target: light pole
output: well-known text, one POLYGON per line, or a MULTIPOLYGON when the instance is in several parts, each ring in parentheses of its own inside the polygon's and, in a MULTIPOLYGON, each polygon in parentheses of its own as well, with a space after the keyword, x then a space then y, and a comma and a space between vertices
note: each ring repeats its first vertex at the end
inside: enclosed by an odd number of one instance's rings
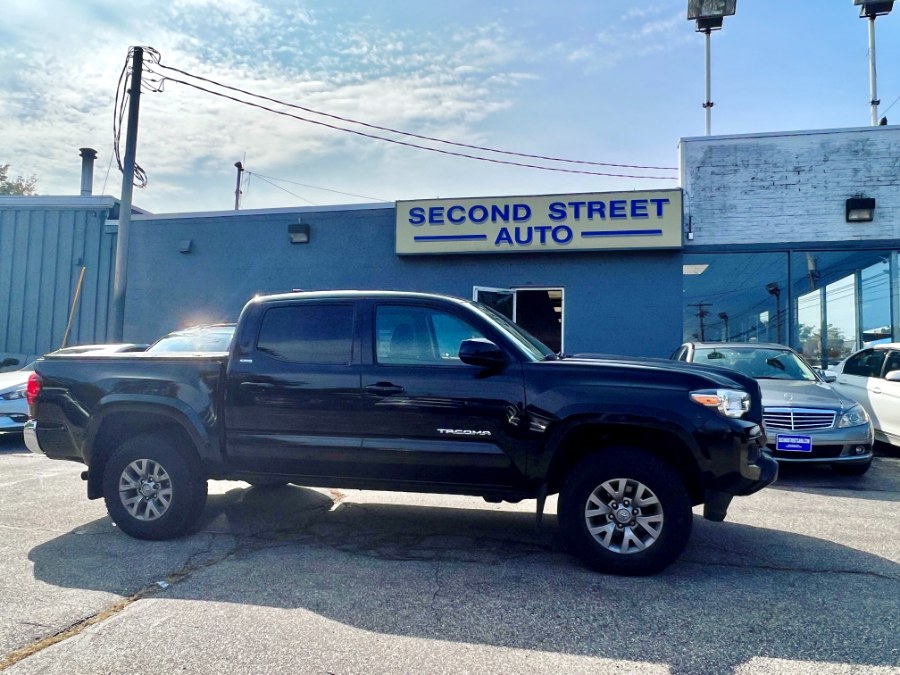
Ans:
POLYGON ((878 114, 878 106, 880 102, 877 97, 876 66, 875 33, 875 18, 886 15, 893 9, 893 0, 853 0, 854 5, 860 6, 860 18, 868 18, 869 50, 870 92, 871 118, 871 124, 876 127, 879 123, 878 114))
POLYGON ((729 317, 726 312, 718 312, 718 318, 722 320, 724 324, 724 329, 723 342, 728 342, 729 338, 729 334, 728 327, 729 317))
POLYGON ((706 99, 703 105, 706 116, 706 136, 711 135, 711 110, 714 104, 711 100, 711 61, 710 40, 712 31, 721 29, 724 17, 734 15, 736 10, 736 0, 688 0, 687 20, 696 20, 696 30, 705 34, 706 80, 706 99))
POLYGON ((777 282, 773 282, 766 285, 767 292, 776 298, 776 313, 775 317, 776 327, 776 340, 780 345, 782 342, 780 299, 781 290, 777 282))

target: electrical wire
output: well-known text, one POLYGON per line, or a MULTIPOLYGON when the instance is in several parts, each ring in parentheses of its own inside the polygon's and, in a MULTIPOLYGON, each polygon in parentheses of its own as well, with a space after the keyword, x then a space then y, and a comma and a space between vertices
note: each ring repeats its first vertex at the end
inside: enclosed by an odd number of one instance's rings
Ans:
POLYGON ((154 51, 156 57, 154 63, 163 69, 179 73, 190 78, 208 83, 220 88, 232 91, 280 105, 343 122, 359 125, 367 128, 396 134, 417 139, 480 151, 540 160, 584 165, 669 171, 677 171, 678 167, 667 167, 611 163, 569 159, 510 151, 442 139, 369 123, 305 107, 229 85, 171 66, 162 63, 158 52, 154 51))
POLYGON ((247 175, 255 175, 260 178, 289 183, 295 185, 342 195, 346 196, 357 197, 370 200, 384 202, 390 202, 393 200, 387 200, 353 193, 349 193, 317 186, 305 184, 290 180, 281 178, 277 178, 256 173, 245 170, 244 173, 247 175))
POLYGON ((254 174, 258 179, 297 198, 306 203, 312 205, 317 205, 316 203, 309 200, 276 184, 269 181, 264 178, 258 174, 254 174))
POLYGON ((307 118, 259 104, 247 101, 182 80, 166 76, 166 80, 205 92, 212 95, 290 118, 371 139, 378 140, 402 146, 425 150, 445 155, 477 160, 496 164, 516 166, 561 173, 639 179, 660 180, 676 180, 675 177, 635 175, 577 170, 543 166, 484 157, 424 146, 404 141, 379 136, 307 118))

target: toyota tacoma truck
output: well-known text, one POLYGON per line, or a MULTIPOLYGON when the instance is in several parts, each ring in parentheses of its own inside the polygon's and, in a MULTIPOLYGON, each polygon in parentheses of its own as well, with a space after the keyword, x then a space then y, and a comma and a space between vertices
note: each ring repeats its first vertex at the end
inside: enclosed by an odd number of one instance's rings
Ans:
POLYGON ((243 309, 228 353, 47 356, 37 361, 27 394, 32 418, 26 430, 27 447, 48 457, 85 463, 88 499, 103 498, 112 520, 127 534, 144 539, 166 539, 189 533, 205 507, 208 479, 244 480, 251 483, 475 495, 492 502, 536 499, 539 522, 547 495, 558 494, 558 529, 569 549, 598 571, 627 575, 655 574, 674 561, 684 549, 692 528, 692 506, 703 504, 707 519, 723 520, 732 496, 753 494, 777 478, 777 463, 766 453, 759 385, 752 378, 724 369, 647 358, 562 358, 504 316, 478 303, 436 294, 330 290, 255 297, 243 309))

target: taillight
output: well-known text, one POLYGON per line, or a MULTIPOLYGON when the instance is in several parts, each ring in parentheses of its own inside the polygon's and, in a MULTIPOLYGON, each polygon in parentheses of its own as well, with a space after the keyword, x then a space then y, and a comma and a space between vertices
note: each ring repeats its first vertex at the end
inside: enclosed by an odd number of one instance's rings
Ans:
POLYGON ((42 387, 42 377, 34 371, 29 377, 27 385, 26 396, 28 405, 33 406, 36 404, 38 396, 40 395, 42 387))

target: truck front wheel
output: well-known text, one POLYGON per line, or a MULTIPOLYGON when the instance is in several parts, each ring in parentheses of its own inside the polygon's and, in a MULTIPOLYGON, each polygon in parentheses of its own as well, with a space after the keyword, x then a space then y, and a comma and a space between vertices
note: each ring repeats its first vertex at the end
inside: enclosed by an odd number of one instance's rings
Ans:
POLYGON ((607 450, 584 460, 573 468, 563 486, 559 500, 559 518, 562 534, 570 549, 592 567, 601 572, 620 575, 647 575, 661 571, 675 560, 683 550, 690 535, 693 517, 689 495, 679 475, 664 462, 650 452, 641 449, 624 447, 607 450))
POLYGON ((177 537, 187 532, 195 524, 205 505, 207 494, 207 485, 198 460, 181 452, 168 436, 156 434, 145 434, 126 441, 116 449, 106 464, 103 475, 103 494, 109 514, 118 527, 131 536, 141 539, 159 540, 177 537))

